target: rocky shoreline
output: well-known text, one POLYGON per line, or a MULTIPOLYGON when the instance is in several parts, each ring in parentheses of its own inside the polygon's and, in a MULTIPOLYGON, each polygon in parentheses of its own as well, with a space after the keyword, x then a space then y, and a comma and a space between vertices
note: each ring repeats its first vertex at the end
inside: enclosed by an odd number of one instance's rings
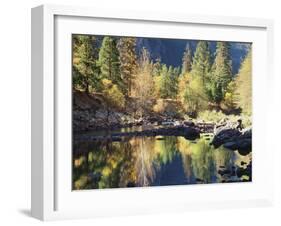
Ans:
POLYGON ((222 146, 228 149, 233 150, 238 150, 238 152, 242 155, 246 155, 250 153, 252 148, 252 130, 251 128, 247 128, 241 131, 235 128, 232 128, 227 126, 221 128, 217 131, 215 132, 214 137, 211 143, 215 148, 222 146))
MULTIPOLYGON (((165 127, 162 127, 150 129, 146 129, 141 131, 123 132, 109 132, 116 128, 125 128, 120 125, 116 127, 107 128, 108 134, 99 136, 90 134, 84 134, 74 133, 74 137, 76 142, 87 141, 99 141, 103 140, 114 141, 122 141, 123 138, 128 137, 138 137, 145 136, 149 137, 154 136, 180 136, 184 137, 189 140, 194 140, 201 137, 200 135, 208 133, 212 133, 214 134, 213 138, 209 144, 212 145, 216 148, 222 146, 233 151, 236 150, 242 155, 246 155, 250 153, 252 148, 252 132, 251 128, 240 130, 236 128, 232 125, 226 125, 215 129, 219 126, 211 123, 196 123, 189 121, 167 121, 160 125, 165 125, 165 127)), ((126 125, 129 127, 140 125, 144 125, 142 121, 138 123, 126 125)))
POLYGON ((240 154, 245 155, 251 152, 252 144, 252 133, 251 128, 242 129, 242 121, 233 123, 225 119, 218 123, 199 121, 194 121, 186 120, 178 116, 171 116, 163 114, 158 114, 156 115, 151 112, 142 117, 129 113, 114 111, 108 111, 100 106, 103 101, 103 97, 96 95, 91 97, 82 93, 77 92, 74 96, 73 123, 73 130, 74 140, 78 142, 83 141, 101 141, 105 140, 112 141, 120 141, 126 137, 155 136, 182 136, 189 140, 194 140, 198 138, 203 134, 214 134, 213 138, 207 138, 211 140, 210 144, 217 148, 221 146, 231 150, 238 150, 240 154), (141 131, 121 132, 111 132, 125 128, 132 128, 135 127, 141 127, 141 131), (87 131, 107 131, 106 135, 100 136, 89 134, 87 134, 87 131))
POLYGON ((72 125, 73 132, 77 134, 82 133, 89 131, 96 131, 107 130, 111 131, 123 128, 129 128, 137 126, 168 126, 172 127, 177 126, 182 126, 195 127, 200 130, 201 133, 212 133, 214 129, 215 123, 198 122, 194 122, 186 120, 179 115, 175 114, 163 114, 152 112, 146 112, 142 117, 134 112, 138 111, 131 106, 130 106, 125 110, 122 111, 114 109, 109 110, 102 106, 102 102, 104 102, 102 95, 97 95, 97 94, 89 96, 81 92, 76 91, 73 96, 73 102, 72 125))

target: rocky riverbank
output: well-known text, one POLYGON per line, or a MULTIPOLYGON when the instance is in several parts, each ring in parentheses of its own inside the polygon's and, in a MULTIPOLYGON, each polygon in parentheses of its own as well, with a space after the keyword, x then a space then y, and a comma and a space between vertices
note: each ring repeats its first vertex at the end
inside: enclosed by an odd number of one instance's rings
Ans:
POLYGON ((224 126, 215 131, 214 137, 211 143, 216 148, 220 147, 221 145, 228 149, 233 150, 238 150, 238 152, 242 155, 246 155, 250 153, 252 149, 252 130, 251 128, 247 128, 242 130, 240 130, 234 127, 234 128, 230 126, 224 126))
POLYGON ((201 133, 212 133, 214 129, 215 123, 198 122, 186 120, 178 114, 156 113, 152 111, 151 112, 147 112, 141 116, 135 113, 138 111, 133 106, 128 106, 123 110, 110 109, 109 111, 102 103, 104 103, 103 96, 98 94, 92 95, 88 95, 82 92, 75 91, 73 98, 73 112, 72 116, 73 120, 72 122, 73 128, 74 133, 82 133, 87 131, 102 130, 110 130, 110 131, 123 128, 127 128, 137 126, 167 126, 171 127, 182 126, 196 127, 201 133))
POLYGON ((76 141, 91 141, 108 139, 114 141, 122 140, 123 137, 146 136, 182 136, 189 140, 193 140, 199 138, 200 134, 209 133, 213 133, 214 136, 210 144, 217 148, 221 146, 231 150, 238 150, 240 154, 245 155, 251 152, 252 144, 252 133, 251 128, 243 129, 242 131, 241 122, 231 123, 224 118, 223 123, 216 123, 200 121, 190 121, 175 115, 173 117, 165 114, 157 114, 150 112, 141 117, 135 114, 136 109, 130 106, 131 112, 127 111, 120 111, 114 110, 108 111, 103 105, 103 96, 97 94, 90 96, 84 93, 76 91, 73 97, 73 126, 74 136, 76 141), (117 133, 112 131, 124 128, 137 127, 135 126, 147 127, 151 127, 151 129, 143 129, 140 131, 117 133), (108 131, 106 136, 97 136, 85 134, 86 131, 103 131, 108 131))

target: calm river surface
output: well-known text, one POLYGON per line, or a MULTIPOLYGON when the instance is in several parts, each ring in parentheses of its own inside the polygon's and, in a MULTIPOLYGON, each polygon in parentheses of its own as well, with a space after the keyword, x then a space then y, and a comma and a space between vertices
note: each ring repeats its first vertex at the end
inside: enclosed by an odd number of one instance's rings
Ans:
POLYGON ((101 141, 99 142, 87 142, 75 143, 73 147, 73 189, 88 189, 107 188, 130 187, 155 186, 211 183, 251 181, 251 171, 246 171, 251 165, 251 153, 246 156, 242 156, 236 151, 228 150, 222 147, 215 149, 209 143, 212 138, 207 135, 201 135, 201 138, 194 141, 187 140, 183 137, 168 136, 123 138, 122 141, 116 142, 101 141))

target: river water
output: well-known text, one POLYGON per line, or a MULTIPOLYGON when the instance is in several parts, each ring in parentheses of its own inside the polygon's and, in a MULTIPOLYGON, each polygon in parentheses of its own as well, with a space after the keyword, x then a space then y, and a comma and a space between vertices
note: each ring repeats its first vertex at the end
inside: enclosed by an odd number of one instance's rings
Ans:
POLYGON ((237 151, 228 150, 222 147, 215 149, 209 144, 212 137, 208 135, 201 135, 201 138, 194 141, 187 140, 183 137, 168 136, 123 138, 122 141, 116 142, 100 141, 102 142, 82 142, 73 144, 73 190, 82 189, 114 188, 131 187, 156 186, 198 184, 232 182, 244 182, 251 181, 251 167, 252 153, 245 156, 240 155, 237 151))

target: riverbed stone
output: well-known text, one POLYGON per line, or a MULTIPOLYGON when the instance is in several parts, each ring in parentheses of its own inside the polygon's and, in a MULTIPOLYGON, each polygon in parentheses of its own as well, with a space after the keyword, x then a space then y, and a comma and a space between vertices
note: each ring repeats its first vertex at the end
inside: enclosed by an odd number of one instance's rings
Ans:
POLYGON ((226 148, 234 151, 238 150, 239 154, 243 155, 247 155, 251 152, 252 146, 252 133, 251 128, 248 128, 242 131, 239 131, 238 129, 226 127, 222 127, 224 128, 219 128, 214 136, 214 137, 211 143, 216 148, 220 147, 221 145, 226 148))

